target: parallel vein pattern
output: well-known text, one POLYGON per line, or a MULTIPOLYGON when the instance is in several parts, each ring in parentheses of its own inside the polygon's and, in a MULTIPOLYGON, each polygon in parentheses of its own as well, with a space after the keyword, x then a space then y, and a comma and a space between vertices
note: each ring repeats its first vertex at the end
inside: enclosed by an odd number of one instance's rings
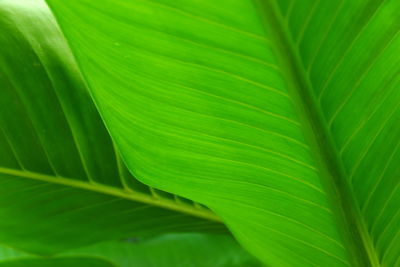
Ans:
POLYGON ((115 148, 92 101, 67 45, 47 6, 41 1, 22 1, 1 1, 0 6, 0 45, 2 49, 0 56, 0 211, 0 242, 26 250, 42 253, 50 253, 107 239, 153 234, 168 231, 225 231, 218 217, 206 208, 185 199, 149 187, 136 180, 127 169, 115 148))
MULTIPOLYGON (((82 0, 62 1, 48 0, 71 46, 101 113, 127 164, 137 177, 146 183, 192 198, 209 206, 219 214, 242 244, 268 264, 274 266, 345 266, 356 264, 358 259, 351 259, 332 200, 337 200, 336 192, 329 191, 323 184, 324 174, 317 165, 305 136, 305 127, 298 114, 297 103, 289 88, 294 85, 286 76, 275 38, 262 19, 264 12, 255 1, 225 1, 112 0, 91 1, 82 0)), ((387 127, 377 126, 383 113, 374 110, 375 102, 398 101, 396 88, 398 80, 397 58, 387 58, 395 49, 397 40, 395 12, 399 9, 394 1, 309 1, 269 1, 280 7, 293 43, 314 93, 333 138, 347 175, 351 178, 355 196, 361 204, 363 197, 371 199, 382 194, 379 188, 370 191, 366 186, 373 187, 373 175, 360 182, 369 170, 364 167, 372 162, 366 161, 377 148, 374 139, 397 137, 380 134, 394 126, 397 113, 389 116, 387 127), (362 139, 357 136, 365 130, 363 125, 376 129, 369 139, 362 139), (368 39, 376 33, 380 23, 382 35, 374 42, 368 39), (390 23, 378 21, 385 16, 391 18, 390 23), (374 122, 366 121, 370 115, 378 116, 374 122), (372 196, 362 195, 375 190, 372 196), (361 59, 352 61, 349 55, 361 59), (392 66, 382 71, 386 63, 392 66)), ((379 261, 393 263, 397 244, 382 243, 391 231, 381 233, 381 241, 375 241, 369 212, 363 212, 368 230, 377 247, 388 246, 390 251, 386 256, 379 254, 379 261)), ((391 163, 384 166, 385 173, 393 170, 397 154, 389 154, 391 163)), ((386 223, 395 228, 396 221, 386 223)), ((395 171, 389 174, 393 183, 395 171)))
POLYGON ((309 78, 330 132, 335 143, 335 147, 346 171, 348 181, 351 186, 359 208, 379 261, 380 266, 400 266, 400 179, 400 155, 399 151, 400 141, 400 67, 400 3, 396 1, 342 1, 319 1, 315 12, 315 1, 279 1, 282 13, 286 15, 289 4, 295 6, 287 18, 290 22, 288 27, 291 36, 296 42, 298 34, 298 25, 303 25, 303 40, 299 40, 298 50, 305 69, 309 71, 309 78), (307 12, 298 12, 300 6, 307 12), (328 17, 325 10, 330 10, 328 17))

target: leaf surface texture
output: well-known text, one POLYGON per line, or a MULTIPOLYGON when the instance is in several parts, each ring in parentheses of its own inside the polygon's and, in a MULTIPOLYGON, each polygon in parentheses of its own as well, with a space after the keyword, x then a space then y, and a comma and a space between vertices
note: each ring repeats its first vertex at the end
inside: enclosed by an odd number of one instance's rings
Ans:
POLYGON ((396 266, 400 264, 399 155, 399 59, 400 4, 397 0, 289 1, 244 1, 230 0, 212 1, 124 0, 78 1, 48 0, 76 58, 101 114, 128 167, 138 179, 149 185, 190 198, 208 206, 220 216, 243 245, 267 264, 274 266, 396 266))
POLYGON ((182 198, 153 189, 139 182, 129 173, 116 150, 92 100, 70 50, 46 4, 42 1, 8 1, 0 1, 0 85, 0 242, 25 250, 48 254, 100 241, 132 236, 144 236, 173 231, 192 231, 225 232, 224 226, 219 222, 219 218, 207 209, 182 198))

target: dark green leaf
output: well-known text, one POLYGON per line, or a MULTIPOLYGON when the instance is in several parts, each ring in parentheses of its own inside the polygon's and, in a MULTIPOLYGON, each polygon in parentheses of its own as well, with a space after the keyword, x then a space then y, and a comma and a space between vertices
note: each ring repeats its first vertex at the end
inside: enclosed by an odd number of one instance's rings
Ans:
POLYGON ((230 236, 221 236, 189 233, 187 234, 169 234, 147 239, 142 238, 124 241, 111 241, 90 246, 74 250, 60 255, 53 258, 42 258, 36 257, 7 248, 0 248, 0 267, 8 267, 21 266, 25 267, 48 266, 84 267, 91 266, 95 267, 106 266, 129 267, 135 266, 146 267, 170 267, 174 266, 187 267, 261 267, 261 264, 244 251, 240 247, 230 236))

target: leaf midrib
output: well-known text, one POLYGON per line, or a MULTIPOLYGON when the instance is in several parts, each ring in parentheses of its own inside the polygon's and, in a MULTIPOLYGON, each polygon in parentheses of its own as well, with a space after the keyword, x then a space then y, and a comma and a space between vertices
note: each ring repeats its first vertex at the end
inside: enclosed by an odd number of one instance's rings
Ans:
POLYGON ((323 118, 322 112, 315 97, 312 92, 313 86, 306 72, 302 66, 300 56, 292 39, 282 16, 275 2, 270 0, 264 1, 260 0, 256 0, 256 5, 260 8, 265 25, 273 35, 271 39, 271 44, 276 50, 289 83, 289 93, 294 101, 299 111, 300 119, 304 128, 304 133, 317 162, 322 185, 324 186, 337 218, 338 224, 341 228, 340 230, 352 258, 352 263, 356 266, 369 266, 376 267, 381 266, 379 259, 370 236, 367 230, 364 219, 361 214, 354 195, 346 179, 346 174, 344 166, 334 145, 332 137, 323 118))
POLYGON ((164 198, 158 198, 141 192, 118 188, 97 183, 91 182, 86 182, 78 180, 66 178, 61 176, 53 176, 29 171, 0 167, 0 174, 12 175, 21 178, 56 184, 62 185, 108 195, 137 202, 175 211, 215 222, 222 222, 218 216, 209 210, 205 209, 197 208, 191 205, 164 198))

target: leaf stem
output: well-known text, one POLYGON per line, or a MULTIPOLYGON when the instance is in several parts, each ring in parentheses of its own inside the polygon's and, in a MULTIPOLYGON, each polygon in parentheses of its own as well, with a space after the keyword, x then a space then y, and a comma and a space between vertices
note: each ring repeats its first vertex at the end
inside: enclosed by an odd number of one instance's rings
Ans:
POLYGON ((299 109, 300 118, 304 126, 304 133, 310 144, 310 148, 316 158, 317 163, 319 167, 321 182, 325 188, 328 196, 337 218, 338 223, 341 227, 340 231, 349 251, 353 265, 365 267, 369 266, 374 267, 381 266, 371 239, 351 188, 347 180, 348 175, 346 173, 333 141, 320 107, 313 93, 312 84, 308 77, 294 43, 286 27, 283 19, 275 2, 270 0, 255 0, 262 11, 262 16, 265 21, 265 25, 270 34, 272 34, 271 43, 275 48, 284 72, 288 76, 289 91, 296 105, 299 109))

